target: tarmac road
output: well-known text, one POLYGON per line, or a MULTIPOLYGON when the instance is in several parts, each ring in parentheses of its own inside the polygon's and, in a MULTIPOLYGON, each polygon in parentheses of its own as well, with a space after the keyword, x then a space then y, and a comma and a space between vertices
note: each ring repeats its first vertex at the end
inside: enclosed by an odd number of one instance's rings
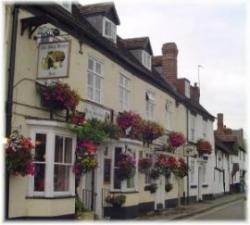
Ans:
POLYGON ((182 219, 185 220, 228 220, 232 221, 233 220, 246 220, 246 200, 241 199, 241 200, 224 205, 208 211, 204 213, 199 214, 188 218, 182 219))

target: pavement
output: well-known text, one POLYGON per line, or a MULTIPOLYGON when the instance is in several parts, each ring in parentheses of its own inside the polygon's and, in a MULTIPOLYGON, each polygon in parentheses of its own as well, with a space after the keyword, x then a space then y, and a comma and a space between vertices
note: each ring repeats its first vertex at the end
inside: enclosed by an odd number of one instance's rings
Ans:
POLYGON ((208 200, 187 205, 181 205, 180 207, 176 208, 172 208, 163 210, 159 212, 150 212, 142 216, 138 217, 137 216, 137 220, 179 220, 194 216, 198 214, 207 212, 209 210, 234 202, 238 201, 242 199, 243 201, 246 197, 247 196, 245 194, 240 193, 238 194, 232 194, 223 196, 213 200, 208 200))

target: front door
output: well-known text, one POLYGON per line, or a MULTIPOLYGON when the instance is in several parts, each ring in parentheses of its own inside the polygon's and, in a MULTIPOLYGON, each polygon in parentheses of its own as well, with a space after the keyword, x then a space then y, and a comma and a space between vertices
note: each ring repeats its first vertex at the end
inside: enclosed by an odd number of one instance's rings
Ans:
POLYGON ((158 187, 155 194, 155 210, 160 209, 166 208, 165 207, 165 178, 164 176, 160 176, 157 180, 156 182, 158 187))

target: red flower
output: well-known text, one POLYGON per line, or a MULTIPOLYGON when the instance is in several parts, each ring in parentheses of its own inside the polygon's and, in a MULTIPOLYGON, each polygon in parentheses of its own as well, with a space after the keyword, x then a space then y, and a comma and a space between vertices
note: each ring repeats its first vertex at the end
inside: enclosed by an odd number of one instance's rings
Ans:
POLYGON ((78 143, 78 148, 83 149, 89 154, 94 155, 92 154, 96 154, 96 150, 97 150, 96 146, 93 141, 89 140, 83 140, 78 143))
POLYGON ((71 118, 71 123, 78 125, 83 125, 85 122, 85 116, 81 115, 72 115, 71 118))
POLYGON ((176 148, 182 145, 186 142, 185 138, 182 133, 176 132, 171 132, 169 135, 168 139, 167 141, 169 145, 175 148, 176 148))
POLYGON ((208 141, 200 139, 199 141, 198 139, 197 146, 197 150, 199 153, 200 154, 211 154, 212 150, 212 146, 211 145, 208 141))

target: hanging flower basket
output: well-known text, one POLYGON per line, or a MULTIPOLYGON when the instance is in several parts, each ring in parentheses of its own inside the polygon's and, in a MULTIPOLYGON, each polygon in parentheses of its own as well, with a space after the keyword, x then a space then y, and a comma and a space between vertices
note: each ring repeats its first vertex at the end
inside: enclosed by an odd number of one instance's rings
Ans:
POLYGON ((178 162, 177 167, 173 172, 174 172, 175 176, 182 178, 188 175, 188 167, 185 161, 181 158, 179 158, 177 162, 178 162))
POLYGON ((211 145, 208 141, 201 139, 199 139, 197 143, 197 150, 199 154, 200 155, 207 154, 211 154, 212 150, 212 146, 211 145))
POLYGON ((152 159, 148 158, 143 158, 139 160, 139 170, 140 172, 145 174, 149 172, 149 171, 152 166, 152 159))
POLYGON ((122 206, 126 201, 126 196, 124 195, 115 195, 117 196, 112 195, 108 195, 105 199, 105 200, 108 204, 112 204, 113 207, 118 207, 118 208, 122 206))
POLYGON ((79 102, 80 98, 78 94, 73 90, 72 90, 68 84, 66 84, 59 82, 55 82, 46 86, 39 86, 38 91, 40 93, 41 97, 41 102, 44 107, 47 107, 54 110, 61 110, 66 109, 74 111, 79 102))
POLYGON ((165 186, 165 191, 168 192, 172 190, 173 189, 173 185, 169 183, 168 182, 165 186))
POLYGON ((170 146, 174 148, 177 148, 184 144, 185 144, 186 141, 184 135, 182 133, 176 132, 171 132, 169 135, 168 139, 167 141, 170 146))
POLYGON ((35 166, 33 162, 31 151, 34 147, 32 143, 30 138, 26 138, 18 133, 17 131, 14 131, 10 136, 7 143, 5 148, 6 160, 6 166, 8 171, 13 175, 19 175, 23 176, 30 175, 34 175, 35 173, 35 166))
POLYGON ((135 168, 136 170, 135 163, 135 159, 128 154, 124 153, 119 156, 119 160, 117 164, 118 166, 118 175, 120 179, 121 180, 128 179, 134 176, 135 174, 135 168))
POLYGON ((85 114, 83 113, 76 112, 71 115, 70 116, 70 122, 75 125, 80 126, 84 125, 86 122, 85 118, 85 114))
POLYGON ((122 135, 123 137, 127 137, 133 139, 141 140, 142 139, 142 135, 143 121, 139 114, 129 111, 130 112, 124 111, 117 116, 117 124, 121 129, 122 135))
POLYGON ((151 176, 149 177, 155 180, 159 178, 161 174, 161 172, 159 168, 155 167, 153 167, 150 171, 149 175, 151 176))
POLYGON ((147 144, 148 145, 152 143, 153 141, 154 140, 158 138, 163 135, 164 130, 158 123, 149 121, 144 121, 142 130, 143 142, 147 144))
POLYGON ((150 193, 155 193, 158 188, 157 184, 153 183, 152 184, 145 186, 144 189, 146 191, 150 191, 150 193))

